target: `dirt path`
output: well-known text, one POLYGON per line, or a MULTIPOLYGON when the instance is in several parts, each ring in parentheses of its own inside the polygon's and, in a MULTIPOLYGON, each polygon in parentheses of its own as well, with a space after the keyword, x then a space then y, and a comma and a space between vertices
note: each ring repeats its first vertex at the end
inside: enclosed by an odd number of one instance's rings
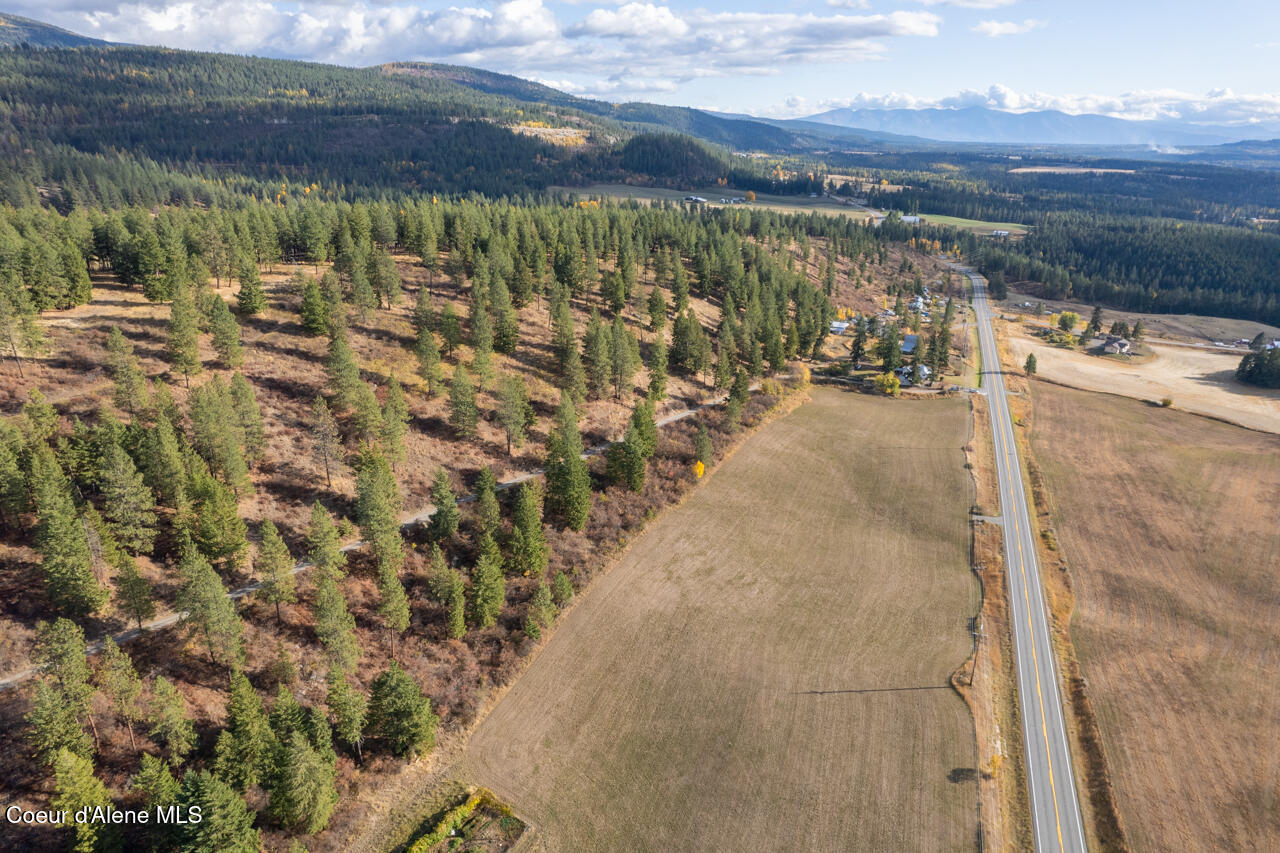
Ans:
POLYGON ((977 586, 967 568, 969 486, 961 448, 967 437, 967 405, 963 400, 893 401, 819 388, 812 402, 753 438, 682 506, 663 517, 569 615, 547 647, 478 728, 463 764, 462 778, 491 788, 534 822, 541 850, 972 850, 976 837, 976 751, 970 715, 947 681, 969 652, 968 618, 976 608, 977 586))

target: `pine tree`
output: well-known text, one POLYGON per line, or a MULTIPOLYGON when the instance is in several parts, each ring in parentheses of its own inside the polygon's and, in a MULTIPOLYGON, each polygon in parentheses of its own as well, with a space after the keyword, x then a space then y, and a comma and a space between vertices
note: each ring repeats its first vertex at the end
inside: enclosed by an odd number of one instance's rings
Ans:
POLYGON ((277 691, 277 696, 268 717, 269 724, 278 744, 283 747, 288 741, 291 734, 304 731, 306 724, 306 713, 295 695, 285 684, 279 684, 277 691))
POLYGON ((488 466, 481 469, 476 482, 474 493, 476 498, 477 512, 481 531, 491 536, 496 535, 501 526, 501 517, 500 508, 496 494, 496 479, 488 466))
POLYGON ((334 667, 329 671, 326 703, 332 715, 335 733, 340 741, 356 751, 357 759, 362 758, 362 747, 368 709, 367 699, 349 683, 344 670, 334 667))
POLYGON ((482 387, 487 385, 493 374, 492 357, 494 350, 494 337, 492 321, 483 302, 474 301, 472 305, 471 320, 471 336, 473 351, 471 367, 482 387))
POLYGON ((384 624, 393 635, 403 634, 410 624, 411 618, 410 605, 402 583, 398 577, 396 564, 392 561, 380 560, 378 567, 378 585, 380 596, 378 611, 384 624))
POLYGON ((209 328, 212 335, 213 346, 224 366, 231 368, 239 367, 243 362, 243 355, 239 325, 225 301, 219 296, 213 296, 209 313, 209 328))
POLYGON ((300 318, 303 329, 310 336, 318 336, 330 334, 329 306, 319 285, 314 279, 308 278, 303 290, 300 311, 300 318))
POLYGON ((221 580, 198 549, 188 544, 178 567, 182 583, 175 601, 175 609, 182 614, 182 622, 203 637, 211 660, 216 663, 220 660, 228 664, 236 664, 243 658, 242 623, 221 580))
POLYGON ((335 334, 330 343, 326 363, 326 371, 329 386, 334 395, 336 406, 340 409, 350 409, 354 404, 355 396, 361 383, 360 372, 353 353, 343 334, 335 334))
POLYGON ((108 593, 94 575, 92 559, 83 525, 73 503, 69 485, 51 451, 45 445, 37 445, 31 457, 31 482, 37 519, 34 538, 35 549, 42 557, 41 568, 50 602, 58 612, 71 616, 84 616, 94 612, 106 602, 108 593))
POLYGON ((31 444, 43 444, 49 441, 57 431, 60 421, 59 413, 38 389, 32 389, 29 395, 28 402, 23 405, 22 410, 23 419, 28 429, 28 437, 31 444))
POLYGON ((647 399, 638 402, 633 411, 630 421, 630 426, 636 431, 643 457, 646 460, 652 457, 656 451, 658 442, 658 430, 653 402, 647 399))
POLYGON ((341 541, 338 531, 325 507, 318 501, 313 504, 306 537, 307 546, 306 559, 322 573, 340 576, 346 563, 346 554, 341 549, 341 541))
POLYGON ((156 611, 152 586, 141 574, 134 559, 121 551, 114 566, 118 572, 114 578, 119 607, 124 614, 137 623, 138 631, 142 631, 143 623, 155 616, 156 611))
POLYGON ((643 490, 645 475, 645 459, 641 440, 633 424, 628 428, 624 440, 610 446, 606 455, 606 471, 611 481, 616 485, 626 486, 638 494, 643 490))
POLYGON ((612 369, 613 355, 611 349, 611 336, 601 320, 598 313, 593 310, 586 331, 583 344, 583 361, 586 367, 588 386, 591 395, 596 398, 601 398, 607 394, 612 369))
POLYGON ((496 544, 488 534, 484 534, 481 539, 479 560, 472 572, 472 621, 480 630, 494 625, 505 601, 505 579, 503 573, 501 555, 496 544))
POLYGON ((243 375, 237 372, 232 376, 229 387, 229 393, 231 404, 243 434, 243 444, 246 461, 251 465, 260 460, 265 450, 266 443, 262 417, 253 387, 243 375))
POLYGON ((346 602, 335 576, 327 571, 321 571, 317 577, 312 609, 315 634, 323 647, 331 668, 345 672, 353 670, 360 655, 360 651, 355 633, 355 620, 347 609, 346 602))
POLYGON ((648 398, 655 403, 664 400, 667 395, 666 387, 668 366, 668 349, 664 338, 659 334, 654 344, 648 368, 649 375, 648 398))
POLYGON ((428 327, 419 328, 414 348, 414 353, 418 361, 418 368, 419 374, 426 383, 428 397, 433 396, 441 391, 444 385, 440 352, 436 340, 435 333, 428 327))
POLYGON ((547 566, 549 553, 542 524, 542 494, 540 482, 532 479, 520 484, 513 513, 513 528, 511 548, 511 569, 526 576, 541 577, 547 566))
MULTIPOLYGON (((111 798, 105 785, 94 775, 92 761, 64 747, 57 754, 54 761, 55 783, 56 793, 50 804, 52 809, 73 815, 81 809, 110 808, 111 798)), ((74 833, 74 842, 70 848, 78 853, 93 853, 106 838, 114 835, 114 827, 92 821, 74 822, 69 821, 74 833)))
POLYGON ((647 303, 647 307, 650 330, 659 334, 665 326, 667 317, 667 303, 660 287, 654 286, 650 292, 647 303))
POLYGON ((392 376, 388 381, 386 395, 381 414, 382 424, 381 438, 384 450, 393 463, 402 462, 405 456, 404 439, 410 418, 406 401, 400 383, 392 376))
POLYGON ((277 744, 261 699, 243 671, 235 670, 231 676, 227 708, 227 722, 224 731, 219 735, 214 766, 217 776, 239 792, 267 780, 277 744))
POLYGON ((450 357, 462 341, 462 332, 459 320, 451 303, 446 303, 441 310, 437 328, 445 345, 445 354, 450 357))
POLYGON ((218 375, 191 394, 191 412, 194 446, 209 466, 210 471, 220 476, 223 482, 238 494, 239 490, 249 485, 248 468, 245 456, 246 435, 236 404, 227 386, 218 375))
POLYGON ((168 332, 167 351, 172 369, 183 376, 188 388, 190 384, 190 376, 200 373, 202 367, 199 349, 199 332, 197 311, 191 295, 185 286, 178 286, 173 294, 168 332))
POLYGON ((460 364, 455 369, 449 392, 450 424, 459 439, 475 438, 478 431, 478 412, 475 391, 466 368, 460 364))
POLYGON ((452 489, 447 471, 442 467, 437 470, 431 489, 431 498, 435 509, 431 518, 432 535, 438 540, 445 540, 457 534, 460 518, 456 497, 452 489))
POLYGON ((508 454, 510 457, 513 448, 523 447, 528 428, 537 420, 534 411, 529 401, 528 392, 522 377, 517 374, 505 374, 500 382, 498 416, 506 437, 508 454))
POLYGON ((562 571, 558 571, 553 580, 552 589, 553 599, 557 606, 564 607, 572 598, 574 594, 573 586, 567 575, 562 571))
POLYGON ((581 357, 576 347, 571 350, 566 361, 566 365, 560 379, 559 386, 562 391, 568 392, 575 403, 580 404, 586 400, 588 392, 587 378, 582 363, 581 357))
POLYGON ((159 676, 152 685, 150 706, 151 714, 150 736, 168 749, 170 765, 179 766, 185 757, 196 745, 197 739, 194 727, 187 713, 185 701, 175 686, 165 678, 159 676))
POLYGON ((353 400, 353 409, 351 418, 356 436, 367 444, 371 442, 380 435, 384 426, 382 416, 382 412, 372 388, 366 383, 362 381, 357 385, 353 400))
POLYGON ((548 486, 547 507, 549 511, 561 517, 570 528, 581 531, 585 527, 591 506, 590 476, 585 462, 581 457, 583 446, 577 423, 577 415, 572 399, 563 392, 555 424, 549 433, 547 445, 546 478, 548 486))
POLYGON ((694 454, 696 460, 702 462, 705 467, 710 467, 714 460, 714 455, 709 433, 705 423, 699 422, 698 428, 694 442, 694 454))
POLYGON ((520 318, 511 301, 511 295, 503 279, 495 275, 489 289, 494 326, 494 351, 508 355, 514 355, 518 344, 520 318))
POLYGON ((327 487, 332 488, 332 472, 339 465, 342 449, 341 435, 339 427, 323 397, 317 394, 312 407, 312 419, 313 453, 324 469, 327 487))
POLYGON ((553 623, 555 616, 555 608, 550 589, 544 580, 537 588, 528 605, 526 616, 525 629, 526 635, 535 640, 540 638, 542 631, 549 627, 553 623))
POLYGON ((268 813, 285 827, 307 834, 313 834, 324 829, 339 798, 335 785, 336 769, 332 761, 327 760, 309 742, 302 732, 294 731, 284 743, 270 793, 268 813))
POLYGON ((424 330, 430 331, 434 329, 436 318, 434 309, 432 305, 431 293, 428 287, 420 287, 416 295, 414 307, 411 317, 411 322, 415 332, 419 334, 424 330))
POLYGON ((180 812, 186 814, 198 808, 202 818, 199 822, 184 823, 177 828, 175 853, 208 853, 215 850, 221 853, 258 853, 262 846, 260 834, 253 826, 254 813, 249 810, 243 798, 230 786, 206 771, 189 771, 184 778, 176 799, 180 812))
POLYGON ((139 700, 142 689, 142 683, 129 656, 108 636, 104 642, 95 677, 95 682, 106 698, 115 716, 125 723, 129 734, 131 747, 136 749, 133 725, 143 718, 143 710, 139 700))
POLYGON ((386 742, 391 752, 396 756, 415 755, 430 751, 434 746, 438 719, 431 709, 430 702, 410 675, 403 670, 395 660, 372 683, 369 705, 368 733, 386 742))
POLYGON ((257 315, 265 311, 267 304, 266 297, 256 265, 247 258, 241 258, 238 271, 238 277, 241 283, 241 288, 237 295, 237 306, 240 313, 247 316, 257 315))
POLYGON ((0 424, 0 525, 12 530, 18 529, 22 521, 20 514, 27 509, 29 501, 27 482, 19 459, 26 454, 24 443, 16 429, 8 425, 0 424))
POLYGON ((114 384, 113 400, 116 406, 133 414, 145 411, 149 405, 146 376, 136 355, 132 343, 125 338, 117 327, 113 326, 109 334, 107 345, 108 356, 107 365, 114 384))
POLYGON ((635 373, 641 363, 637 341, 627 328, 622 317, 618 315, 614 319, 611 332, 611 346, 610 378, 613 385, 615 398, 620 398, 624 391, 630 392, 635 373))
POLYGON ((89 667, 83 630, 73 622, 63 617, 51 622, 40 622, 37 627, 36 641, 32 656, 33 661, 52 682, 63 702, 67 704, 77 717, 87 716, 93 690, 90 681, 91 672, 89 667))
POLYGON ((183 462, 181 450, 173 426, 167 418, 159 417, 152 428, 144 432, 141 444, 141 469, 144 481, 151 490, 160 504, 176 510, 181 514, 187 508, 187 472, 183 462))
POLYGON ((115 440, 106 444, 100 464, 100 487, 104 501, 103 508, 107 523, 112 534, 121 546, 134 553, 150 553, 157 533, 154 496, 135 467, 132 459, 115 440))
POLYGON ((131 788, 141 793, 144 804, 150 809, 172 805, 176 799, 179 786, 166 762, 153 755, 143 752, 140 759, 140 768, 131 781, 131 788))
POLYGON ((86 758, 92 755, 93 745, 76 716, 75 708, 69 704, 49 680, 41 679, 37 683, 31 711, 25 718, 31 728, 30 739, 42 764, 52 765, 61 750, 69 750, 86 758))
POLYGON ((292 603, 297 600, 294 570, 295 562, 274 524, 269 520, 264 522, 261 528, 261 542, 254 567, 261 578, 261 588, 265 601, 275 605, 277 622, 281 621, 280 604, 285 603, 292 603))
POLYGON ((188 515, 180 520, 179 528, 189 535, 204 557, 226 569, 236 568, 241 565, 248 550, 247 531, 243 520, 239 517, 236 499, 230 488, 215 480, 197 457, 194 461, 188 492, 189 502, 188 515))

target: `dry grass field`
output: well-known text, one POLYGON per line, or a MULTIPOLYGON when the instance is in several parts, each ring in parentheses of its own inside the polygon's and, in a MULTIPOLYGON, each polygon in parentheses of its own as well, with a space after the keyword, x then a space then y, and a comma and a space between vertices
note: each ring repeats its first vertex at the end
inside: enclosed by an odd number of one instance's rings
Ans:
POLYGON ((1071 633, 1098 721, 1126 835, 1134 850, 1280 850, 1280 687, 1280 590, 1275 579, 1280 560, 1280 439, 1181 412, 1156 409, 1141 402, 1032 382, 1034 417, 1032 444, 1047 487, 1059 545, 1069 566, 1077 605, 1071 633))
POLYGON ((552 640, 478 728, 459 770, 464 781, 488 786, 534 824, 537 846, 547 850, 932 850, 972 850, 976 841, 976 749, 972 719, 948 679, 971 651, 967 622, 977 607, 977 585, 969 571, 967 509, 974 498, 962 451, 970 427, 967 401, 890 401, 818 387, 811 402, 752 438, 682 505, 655 524, 569 614, 552 640))

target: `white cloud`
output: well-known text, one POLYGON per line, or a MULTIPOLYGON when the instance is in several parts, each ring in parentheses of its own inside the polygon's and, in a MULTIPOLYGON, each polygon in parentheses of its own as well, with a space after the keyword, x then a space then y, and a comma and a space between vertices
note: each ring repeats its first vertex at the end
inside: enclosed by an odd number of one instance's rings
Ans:
POLYGON ((988 20, 982 21, 971 28, 973 32, 990 37, 1024 34, 1034 29, 1044 26, 1044 21, 1032 19, 1026 19, 1020 22, 988 20))
POLYGON ((914 1, 926 6, 936 6, 941 5, 972 9, 987 10, 1013 5, 1018 0, 916 0, 914 1))
POLYGON ((650 3, 629 2, 615 10, 595 9, 578 25, 571 30, 571 34, 633 38, 679 38, 688 34, 690 27, 684 20, 678 17, 666 6, 656 6, 650 3))
POLYGON ((1237 94, 1230 89, 1215 89, 1201 95, 1173 90, 1136 91, 1117 95, 1083 94, 1058 95, 1039 92, 1020 92, 998 83, 984 91, 964 90, 943 98, 929 99, 897 92, 875 95, 864 92, 845 98, 812 100, 796 95, 757 113, 777 117, 799 117, 837 108, 866 109, 906 109, 984 107, 1015 112, 1057 110, 1070 114, 1095 114, 1133 120, 1177 120, 1194 124, 1247 126, 1280 122, 1280 93, 1237 94))

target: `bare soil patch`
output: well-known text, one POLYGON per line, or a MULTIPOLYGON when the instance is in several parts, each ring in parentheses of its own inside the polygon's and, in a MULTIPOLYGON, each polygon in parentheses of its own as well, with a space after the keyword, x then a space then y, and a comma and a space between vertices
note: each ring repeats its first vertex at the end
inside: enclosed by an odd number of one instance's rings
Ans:
POLYGON ((977 583, 969 570, 966 510, 973 501, 962 450, 968 436, 968 407, 962 400, 898 401, 815 388, 812 402, 751 439, 681 506, 664 516, 568 616, 550 643, 478 728, 463 764, 463 777, 489 788, 533 823, 539 846, 547 850, 800 849, 972 849, 976 841, 978 761, 971 718, 949 681, 971 650, 969 620, 977 607, 977 583))

